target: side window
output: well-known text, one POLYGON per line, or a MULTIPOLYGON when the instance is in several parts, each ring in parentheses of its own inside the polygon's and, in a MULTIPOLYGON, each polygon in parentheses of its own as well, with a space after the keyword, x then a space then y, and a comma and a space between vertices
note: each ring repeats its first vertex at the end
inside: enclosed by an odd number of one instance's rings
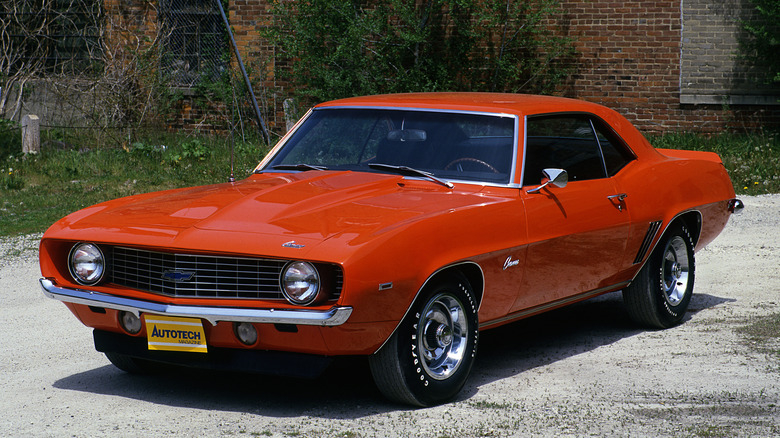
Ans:
POLYGON ((605 163, 606 169, 608 176, 613 176, 623 168, 627 164, 635 158, 620 137, 600 121, 594 120, 594 125, 605 163))
POLYGON ((527 117, 526 146, 523 185, 535 185, 540 183, 543 168, 561 168, 568 172, 570 181, 576 181, 601 178, 606 178, 606 173, 598 141, 588 117, 581 115, 557 115, 549 116, 527 117))

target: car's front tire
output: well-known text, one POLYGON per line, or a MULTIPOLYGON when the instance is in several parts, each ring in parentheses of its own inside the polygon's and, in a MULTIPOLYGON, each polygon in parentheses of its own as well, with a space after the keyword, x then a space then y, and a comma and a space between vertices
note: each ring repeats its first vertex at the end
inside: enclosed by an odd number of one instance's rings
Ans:
POLYGON ((477 303, 470 285, 463 276, 455 275, 437 281, 425 289, 420 297, 392 336, 380 350, 369 358, 370 367, 376 385, 385 396, 392 400, 417 406, 430 406, 445 402, 456 396, 464 385, 472 367, 476 354, 478 335, 477 303))
POLYGON ((623 292, 624 303, 631 318, 642 325, 654 328, 667 328, 679 324, 685 315, 693 292, 695 273, 694 245, 690 233, 683 224, 677 223, 672 225, 662 238, 642 269, 634 280, 623 292))

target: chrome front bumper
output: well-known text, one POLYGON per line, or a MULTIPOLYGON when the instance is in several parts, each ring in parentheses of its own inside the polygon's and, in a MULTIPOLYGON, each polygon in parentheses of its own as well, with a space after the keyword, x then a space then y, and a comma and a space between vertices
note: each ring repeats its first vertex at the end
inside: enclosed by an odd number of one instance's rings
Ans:
POLYGON ((352 307, 335 307, 325 310, 311 310, 307 309, 293 310, 259 309, 227 307, 189 306, 158 303, 121 297, 91 291, 63 288, 57 286, 49 279, 43 278, 39 280, 45 296, 65 302, 130 312, 140 317, 140 313, 150 313, 164 315, 205 319, 213 325, 220 321, 237 322, 291 324, 325 326, 337 326, 346 322, 352 312, 352 307))

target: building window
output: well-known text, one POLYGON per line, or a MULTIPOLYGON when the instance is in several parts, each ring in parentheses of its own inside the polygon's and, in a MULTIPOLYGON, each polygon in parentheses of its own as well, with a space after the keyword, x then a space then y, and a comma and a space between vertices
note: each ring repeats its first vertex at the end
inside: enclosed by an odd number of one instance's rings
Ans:
POLYGON ((732 0, 725 2, 714 2, 710 0, 685 0, 682 4, 682 45, 680 75, 680 103, 685 104, 750 105, 772 105, 780 103, 780 86, 776 84, 768 84, 761 81, 744 61, 739 59, 740 48, 739 41, 742 34, 741 20, 747 17, 754 6, 749 0, 732 0))
POLYGON ((67 74, 82 75, 102 71, 103 65, 102 58, 103 54, 101 38, 103 17, 102 0, 11 0, 2 2, 0 6, 0 30, 3 36, 2 43, 2 50, 5 55, 1 66, 7 71, 13 72, 23 69, 51 74, 67 74))
POLYGON ((226 31, 218 8, 213 0, 159 0, 159 18, 161 26, 163 49, 161 60, 161 70, 175 86, 192 86, 203 79, 216 80, 227 68, 226 54, 228 49, 226 31))

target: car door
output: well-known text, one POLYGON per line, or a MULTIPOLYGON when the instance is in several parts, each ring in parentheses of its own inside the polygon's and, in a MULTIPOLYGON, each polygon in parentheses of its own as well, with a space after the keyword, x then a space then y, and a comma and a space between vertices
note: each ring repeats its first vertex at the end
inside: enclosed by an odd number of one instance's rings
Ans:
MULTIPOLYGON (((617 184, 609 175, 617 172, 623 166, 611 164, 612 169, 607 170, 599 139, 604 137, 596 128, 592 116, 575 114, 532 117, 527 118, 522 196, 525 205, 528 241, 528 248, 523 279, 513 312, 579 299, 616 286, 621 282, 615 277, 620 272, 630 227, 630 215, 625 207, 624 194, 619 192, 617 184), (542 170, 549 168, 567 170, 569 180, 565 187, 557 187, 551 184, 537 191, 542 179, 542 170)), ((623 162, 632 159, 624 153, 623 162)))

